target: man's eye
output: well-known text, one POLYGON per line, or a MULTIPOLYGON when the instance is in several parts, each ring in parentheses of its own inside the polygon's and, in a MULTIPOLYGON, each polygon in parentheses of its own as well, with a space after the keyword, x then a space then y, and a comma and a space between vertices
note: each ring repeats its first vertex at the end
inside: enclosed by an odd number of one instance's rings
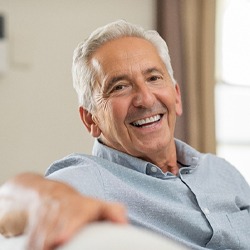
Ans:
POLYGON ((118 85, 114 87, 114 90, 120 90, 124 88, 124 85, 118 85))
POLYGON ((122 90, 126 88, 126 85, 119 84, 121 85, 117 85, 112 88, 111 92, 114 92, 122 90))
POLYGON ((149 81, 156 81, 162 78, 159 76, 151 76, 149 79, 149 81))

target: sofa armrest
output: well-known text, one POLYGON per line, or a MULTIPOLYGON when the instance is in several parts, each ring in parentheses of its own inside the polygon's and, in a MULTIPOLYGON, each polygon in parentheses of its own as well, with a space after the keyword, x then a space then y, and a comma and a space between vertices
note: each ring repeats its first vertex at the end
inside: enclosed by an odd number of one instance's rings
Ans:
MULTIPOLYGON (((56 249, 59 250, 127 250, 155 250, 153 249, 162 250, 182 250, 187 249, 172 241, 167 239, 148 231, 129 225, 121 225, 105 222, 93 223, 84 228, 70 241, 64 245, 56 249)), ((4 238, 0 238, 0 250, 25 250, 25 246, 26 236, 20 236, 18 237, 10 238, 8 239, 4 238)))

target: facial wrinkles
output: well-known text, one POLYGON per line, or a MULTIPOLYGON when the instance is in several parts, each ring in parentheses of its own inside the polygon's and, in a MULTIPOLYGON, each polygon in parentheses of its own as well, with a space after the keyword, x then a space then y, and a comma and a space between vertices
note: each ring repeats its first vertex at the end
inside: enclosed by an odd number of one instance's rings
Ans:
POLYGON ((99 87, 97 91, 96 89, 95 96, 95 104, 97 109, 101 109, 105 111, 106 110, 108 109, 108 100, 109 100, 107 96, 105 94, 103 90, 104 89, 100 87, 100 89, 99 87))
POLYGON ((108 108, 108 97, 105 92, 104 87, 105 86, 104 84, 106 80, 107 77, 105 77, 103 71, 99 62, 97 59, 93 58, 91 62, 93 67, 96 72, 97 79, 96 82, 96 87, 94 93, 95 107, 99 109, 107 110, 108 108))
POLYGON ((128 111, 128 113, 126 117, 126 121, 127 121, 130 123, 136 121, 140 119, 148 118, 155 115, 160 114, 164 114, 168 113, 168 111, 167 107, 158 101, 156 102, 155 102, 153 106, 149 108, 141 107, 137 107, 131 106, 131 107, 128 111))
MULTIPOLYGON (((107 79, 111 75, 105 75, 102 68, 101 63, 95 58, 92 59, 92 64, 96 71, 98 76, 99 82, 99 87, 95 94, 96 108, 101 109, 106 112, 111 111, 109 110, 110 96, 107 91, 105 83, 107 84, 107 79)), ((144 72, 146 68, 153 67, 150 65, 145 64, 141 61, 142 57, 141 53, 134 53, 132 57, 131 54, 126 51, 123 51, 123 61, 128 61, 131 63, 127 63, 127 69, 125 73, 130 80, 132 85, 140 78, 140 81, 145 78, 144 72), (131 62, 132 59, 132 64, 131 62)), ((139 119, 150 117, 157 114, 164 114, 168 111, 165 105, 158 100, 154 103, 152 107, 148 108, 142 107, 144 106, 138 107, 134 107, 136 106, 131 105, 128 111, 126 116, 125 121, 129 121, 130 123, 139 119)), ((117 64, 118 68, 117 67, 119 76, 119 67, 117 64)))

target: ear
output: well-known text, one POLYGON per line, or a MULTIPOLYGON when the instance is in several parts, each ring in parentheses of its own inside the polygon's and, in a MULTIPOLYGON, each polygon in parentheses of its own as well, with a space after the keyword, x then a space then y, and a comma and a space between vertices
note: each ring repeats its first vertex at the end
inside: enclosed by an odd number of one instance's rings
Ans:
POLYGON ((181 93, 180 88, 178 84, 178 83, 175 84, 176 100, 176 115, 179 116, 181 115, 183 110, 182 111, 182 106, 181 93))
POLYGON ((79 110, 80 115, 81 119, 83 122, 85 126, 89 132, 93 137, 99 137, 101 135, 101 131, 99 127, 95 121, 94 122, 93 116, 92 114, 82 107, 80 107, 79 110))

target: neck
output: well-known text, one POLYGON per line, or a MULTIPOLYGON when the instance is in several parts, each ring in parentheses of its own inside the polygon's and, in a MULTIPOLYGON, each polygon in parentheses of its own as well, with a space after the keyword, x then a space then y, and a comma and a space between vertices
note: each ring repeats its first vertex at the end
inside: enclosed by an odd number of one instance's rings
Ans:
POLYGON ((177 162, 176 147, 174 141, 173 142, 169 148, 168 149, 161 152, 158 152, 151 155, 149 154, 147 157, 142 159, 150 162, 159 167, 164 173, 166 172, 170 172, 175 175, 177 175, 179 171, 179 166, 178 168, 177 162))
MULTIPOLYGON (((153 164, 159 167, 164 173, 166 172, 170 172, 175 175, 177 175, 179 171, 179 168, 177 164, 177 159, 176 148, 175 144, 174 139, 172 139, 169 146, 163 150, 158 150, 147 154, 147 156, 143 155, 144 156, 136 155, 138 156, 133 155, 133 156, 152 163, 153 164)), ((103 138, 98 138, 99 142, 107 146, 115 149, 118 150, 117 148, 113 147, 107 143, 104 142, 103 138)), ((120 150, 122 152, 129 154, 128 152, 120 150)))

